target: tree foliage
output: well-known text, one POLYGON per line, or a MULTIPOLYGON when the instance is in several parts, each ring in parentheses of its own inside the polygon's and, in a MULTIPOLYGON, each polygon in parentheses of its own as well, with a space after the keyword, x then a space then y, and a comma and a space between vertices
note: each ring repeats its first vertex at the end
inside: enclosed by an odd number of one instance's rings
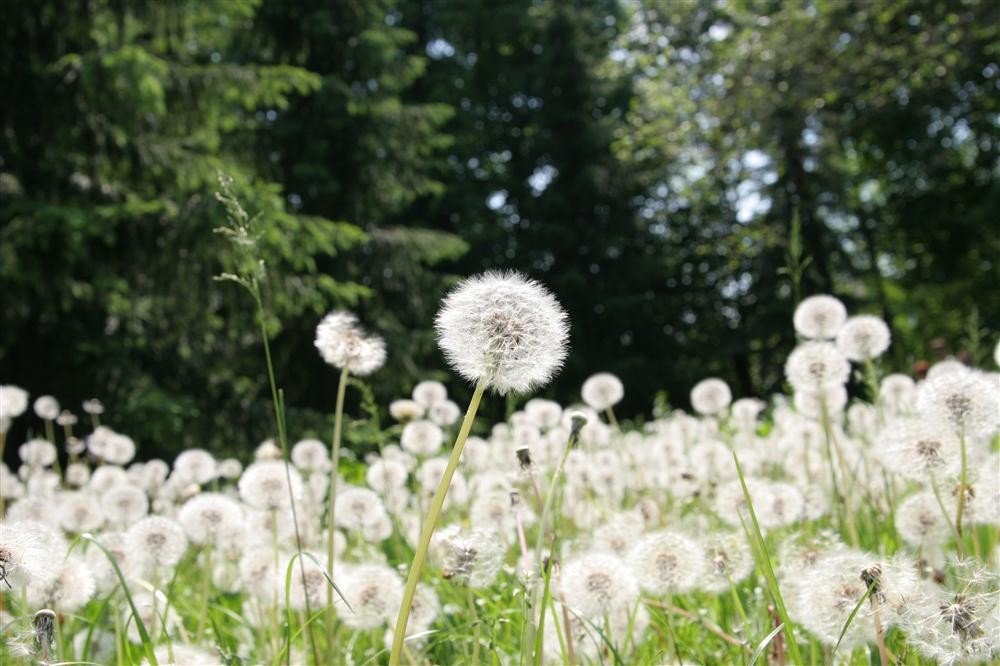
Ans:
POLYGON ((6 4, 0 74, 7 101, 0 109, 0 271, 6 302, 0 340, 0 378, 72 403, 97 394, 110 405, 111 421, 156 452, 194 445, 244 449, 268 434, 263 373, 252 313, 239 291, 211 279, 236 261, 231 248, 214 233, 224 214, 213 196, 220 171, 234 177, 244 207, 260 216, 277 368, 301 433, 323 434, 335 379, 311 349, 313 327, 327 309, 349 307, 387 338, 391 365, 372 380, 379 398, 400 397, 419 378, 445 375, 430 325, 440 297, 457 276, 490 267, 516 267, 549 284, 571 313, 573 354, 552 393, 570 401, 588 373, 607 369, 623 376, 633 411, 646 408, 661 389, 682 404, 691 383, 710 374, 727 378, 741 395, 766 394, 782 382, 781 361, 794 341, 787 322, 798 295, 832 291, 857 311, 877 312, 892 324, 897 368, 929 354, 929 340, 940 337, 981 357, 979 330, 1000 328, 1000 298, 992 282, 1000 252, 997 138, 1000 20, 996 3, 980 1, 657 2, 510 0, 491 8, 446 0, 144 2, 17 0, 6 4), (792 228, 799 230, 804 271, 796 283, 788 271, 792 228))

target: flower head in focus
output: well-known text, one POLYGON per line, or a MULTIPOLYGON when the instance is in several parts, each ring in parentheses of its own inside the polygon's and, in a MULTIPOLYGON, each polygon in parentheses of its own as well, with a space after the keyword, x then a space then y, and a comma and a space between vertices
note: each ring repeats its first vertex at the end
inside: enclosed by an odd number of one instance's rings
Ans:
POLYGON ((440 346, 450 364, 460 375, 473 382, 483 381, 487 387, 502 395, 512 392, 522 393, 549 381, 566 356, 568 331, 567 315, 551 293, 541 285, 515 272, 488 272, 467 279, 446 297, 435 321, 440 346))
POLYGON ((362 329, 354 315, 344 311, 334 311, 325 316, 316 329, 315 346, 327 363, 341 369, 348 369, 353 375, 365 376, 377 371, 384 364, 386 357, 384 342, 380 336, 368 334, 362 329))

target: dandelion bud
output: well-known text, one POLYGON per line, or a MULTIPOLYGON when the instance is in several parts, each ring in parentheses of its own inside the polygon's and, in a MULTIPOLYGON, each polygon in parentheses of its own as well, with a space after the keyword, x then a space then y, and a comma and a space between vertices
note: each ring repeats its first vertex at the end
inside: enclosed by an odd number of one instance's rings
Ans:
POLYGON ((46 663, 48 657, 48 653, 52 646, 55 628, 56 614, 51 610, 47 609, 43 609, 35 613, 33 623, 35 638, 35 650, 41 663, 46 663))
POLYGON ((568 318, 552 294, 541 285, 514 272, 502 273, 488 272, 466 280, 446 297, 435 323, 438 334, 439 345, 453 368, 467 380, 481 382, 502 395, 511 392, 522 393, 549 381, 567 354, 568 318))

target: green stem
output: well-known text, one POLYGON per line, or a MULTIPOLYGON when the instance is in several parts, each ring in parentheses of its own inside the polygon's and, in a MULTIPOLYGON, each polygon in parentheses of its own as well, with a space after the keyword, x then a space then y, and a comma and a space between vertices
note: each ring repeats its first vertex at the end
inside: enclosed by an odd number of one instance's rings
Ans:
POLYGON ((959 555, 962 555, 964 550, 964 539, 962 535, 962 523, 965 505, 967 482, 967 449, 964 429, 960 436, 961 463, 960 482, 958 493, 957 507, 955 524, 956 538, 956 545, 959 555))
POLYGON ((484 380, 480 380, 477 384, 463 421, 446 468, 432 501, 423 526, 418 546, 411 565, 394 631, 393 643, 389 661, 390 666, 399 666, 407 626, 413 600, 434 529, 441 512, 446 495, 469 434, 486 385, 484 380))
MULTIPOLYGON (((208 604, 210 593, 210 588, 212 577, 212 546, 209 542, 205 548, 205 571, 203 571, 200 610, 197 627, 195 635, 197 641, 201 641, 208 613, 208 604)), ((156 589, 153 593, 155 600, 156 589)), ((154 628, 156 620, 154 615, 154 628)))
MULTIPOLYGON (((338 481, 343 411, 344 402, 349 375, 349 369, 345 366, 340 375, 336 398, 333 433, 331 447, 331 467, 328 494, 328 503, 327 568, 330 578, 334 580, 335 534, 335 505, 338 481)), ((326 622, 328 658, 334 658, 334 631, 335 623, 334 600, 334 591, 331 585, 327 591, 327 618, 326 622)))
POLYGON ((479 662, 480 642, 480 634, 481 628, 475 601, 475 597, 471 587, 467 587, 467 599, 470 611, 472 614, 474 630, 474 638, 472 660, 472 666, 478 666, 479 662))

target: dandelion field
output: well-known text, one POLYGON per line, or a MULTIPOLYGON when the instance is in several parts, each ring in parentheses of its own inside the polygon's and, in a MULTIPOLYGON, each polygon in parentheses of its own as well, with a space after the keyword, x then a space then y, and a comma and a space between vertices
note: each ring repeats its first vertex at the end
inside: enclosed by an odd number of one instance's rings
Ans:
MULTIPOLYGON (((692 414, 670 409, 647 421, 614 412, 628 387, 610 373, 597 372, 581 386, 579 403, 565 405, 535 396, 568 357, 568 314, 543 286, 515 273, 489 273, 467 279, 444 299, 436 321, 439 345, 456 375, 477 387, 467 408, 452 401, 444 383, 425 380, 385 408, 393 423, 380 431, 378 450, 361 461, 342 454, 344 393, 376 372, 392 372, 392 351, 349 312, 331 312, 317 327, 315 347, 340 376, 330 441, 295 439, 263 324, 260 337, 271 383, 275 430, 247 460, 218 460, 205 449, 187 449, 172 461, 144 460, 133 439, 110 428, 115 407, 88 400, 79 419, 49 395, 34 398, 12 384, 0 388, 1 448, 17 447, 19 468, 0 467, 0 621, 4 663, 163 664, 914 664, 991 662, 1000 657, 998 373, 942 360, 918 382, 879 363, 890 342, 888 327, 875 316, 849 314, 840 300, 820 294, 802 300, 791 323, 800 339, 784 367, 790 394, 735 400, 724 381, 709 377, 691 388, 692 414), (500 424, 475 418, 480 402, 516 394, 519 408, 500 424), (33 437, 20 443, 5 439, 13 419, 36 419, 33 437), (865 395, 851 398, 845 386, 858 378, 865 395)), ((266 273, 253 236, 256 222, 224 188, 228 236, 246 254, 238 272, 219 277, 246 291, 264 322, 266 273)))

